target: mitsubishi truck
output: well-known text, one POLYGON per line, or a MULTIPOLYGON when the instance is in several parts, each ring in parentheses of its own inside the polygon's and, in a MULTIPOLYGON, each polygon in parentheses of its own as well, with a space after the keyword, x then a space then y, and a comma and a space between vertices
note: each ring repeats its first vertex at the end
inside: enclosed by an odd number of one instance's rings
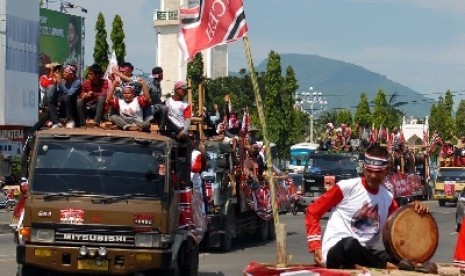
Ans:
POLYGON ((101 274, 110 275, 198 275, 199 246, 186 229, 180 227, 178 207, 181 192, 189 185, 191 161, 189 147, 170 138, 153 133, 114 130, 80 129, 60 129, 39 130, 29 136, 24 158, 26 167, 21 206, 22 212, 16 224, 15 235, 18 276, 33 275, 101 274))

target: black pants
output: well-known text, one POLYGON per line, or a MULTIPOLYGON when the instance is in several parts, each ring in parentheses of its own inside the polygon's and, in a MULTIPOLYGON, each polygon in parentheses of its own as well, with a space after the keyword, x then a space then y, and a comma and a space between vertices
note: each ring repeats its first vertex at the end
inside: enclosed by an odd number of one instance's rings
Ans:
POLYGON ((361 245, 359 241, 351 237, 348 237, 341 240, 328 251, 326 264, 327 268, 342 269, 351 269, 355 268, 355 264, 375 268, 385 269, 387 262, 396 263, 398 262, 387 253, 386 251, 382 250, 369 249, 361 245))
POLYGON ((94 122, 96 124, 100 124, 101 121, 103 116, 105 104, 105 97, 101 96, 99 96, 95 104, 87 105, 87 104, 84 99, 78 99, 77 102, 77 109, 79 121, 79 126, 85 126, 86 124, 86 119, 89 114, 87 114, 88 109, 94 111, 95 111, 94 122))

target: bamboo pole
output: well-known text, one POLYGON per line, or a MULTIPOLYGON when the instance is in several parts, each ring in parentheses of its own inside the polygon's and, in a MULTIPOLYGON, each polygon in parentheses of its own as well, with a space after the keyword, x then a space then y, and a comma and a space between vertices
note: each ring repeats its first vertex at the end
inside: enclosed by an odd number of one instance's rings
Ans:
POLYGON ((254 67, 248 36, 244 36, 243 39, 246 54, 254 93, 256 105, 257 106, 260 123, 262 127, 263 133, 264 143, 266 147, 266 151, 265 151, 267 163, 267 174, 270 184, 272 207, 273 213, 273 217, 275 228, 277 232, 276 236, 277 240, 277 267, 287 267, 287 254, 286 249, 280 245, 286 245, 285 238, 286 240, 286 233, 281 233, 278 231, 285 231, 285 227, 281 227, 279 224, 279 218, 277 202, 276 197, 275 185, 273 177, 272 162, 271 150, 270 143, 268 139, 267 128, 263 107, 261 96, 259 92, 259 89, 257 77, 254 67), (284 239, 284 241, 280 239, 284 239))

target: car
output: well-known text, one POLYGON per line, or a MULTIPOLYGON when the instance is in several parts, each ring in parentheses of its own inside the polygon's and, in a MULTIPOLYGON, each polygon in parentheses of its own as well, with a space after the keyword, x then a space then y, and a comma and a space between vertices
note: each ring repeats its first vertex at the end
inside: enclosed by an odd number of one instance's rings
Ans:
POLYGON ((461 228, 462 223, 465 213, 465 187, 460 193, 458 196, 456 211, 456 231, 459 232, 461 228))

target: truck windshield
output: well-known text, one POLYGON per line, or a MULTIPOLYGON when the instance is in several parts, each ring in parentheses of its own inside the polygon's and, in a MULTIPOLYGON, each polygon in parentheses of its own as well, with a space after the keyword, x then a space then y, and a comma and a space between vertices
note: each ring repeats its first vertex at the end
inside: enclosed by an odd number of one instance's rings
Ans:
POLYGON ((355 177, 357 175, 356 173, 357 159, 351 156, 346 155, 316 154, 309 159, 309 167, 306 168, 306 172, 310 173, 319 174, 351 175, 355 177))
POLYGON ((31 191, 42 193, 57 193, 78 191, 83 195, 103 195, 118 196, 134 194, 152 197, 157 197, 162 194, 165 180, 165 176, 159 174, 165 166, 165 147, 161 145, 156 146, 151 144, 135 143, 99 143, 94 140, 90 142, 81 139, 76 141, 66 140, 43 139, 36 146, 37 153, 30 180, 30 187, 31 191))
POLYGON ((437 175, 437 180, 440 181, 465 181, 465 168, 440 168, 437 175))

